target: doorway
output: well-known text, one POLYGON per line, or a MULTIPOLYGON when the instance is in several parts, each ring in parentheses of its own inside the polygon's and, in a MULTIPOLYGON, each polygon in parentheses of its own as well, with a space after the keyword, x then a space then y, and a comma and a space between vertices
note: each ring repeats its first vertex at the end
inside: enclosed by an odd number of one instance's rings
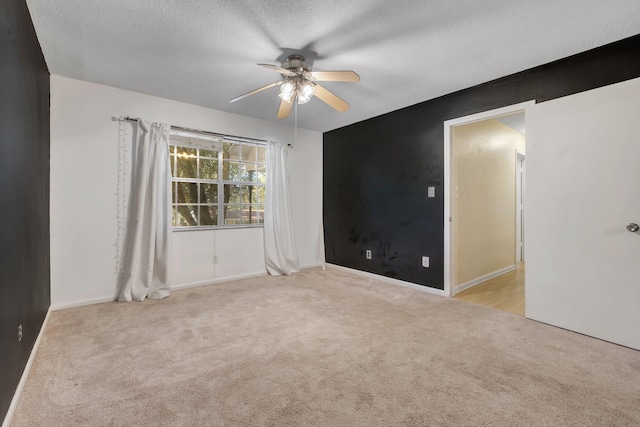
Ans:
POLYGON ((524 284, 524 260, 525 252, 524 237, 526 172, 525 113, 533 101, 445 122, 445 291, 449 296, 521 315, 525 315, 524 284))

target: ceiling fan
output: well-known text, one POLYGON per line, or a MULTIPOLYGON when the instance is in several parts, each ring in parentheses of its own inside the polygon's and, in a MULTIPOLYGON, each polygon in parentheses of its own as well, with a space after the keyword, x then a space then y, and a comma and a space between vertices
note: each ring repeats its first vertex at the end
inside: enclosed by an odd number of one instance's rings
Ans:
POLYGON ((269 84, 232 99, 228 102, 233 102, 276 86, 280 86, 280 93, 281 103, 277 115, 278 120, 288 117, 294 103, 303 104, 309 101, 314 95, 337 111, 342 112, 348 110, 349 104, 319 84, 318 81, 359 82, 361 77, 353 71, 348 70, 332 71, 312 71, 310 65, 306 63, 303 56, 297 55, 290 55, 281 66, 266 64, 257 64, 261 66, 278 72, 283 76, 281 80, 269 84))

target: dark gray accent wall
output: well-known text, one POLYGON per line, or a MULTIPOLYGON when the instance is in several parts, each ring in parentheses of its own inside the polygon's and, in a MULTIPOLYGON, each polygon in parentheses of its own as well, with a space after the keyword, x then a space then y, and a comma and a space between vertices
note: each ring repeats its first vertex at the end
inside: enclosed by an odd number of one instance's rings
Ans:
POLYGON ((2 253, 0 260, 0 420, 4 419, 50 304, 49 209, 49 74, 24 0, 0 0, 0 246, 2 253), (21 323, 24 337, 18 342, 17 330, 21 323))
POLYGON ((361 122, 325 133, 323 137, 323 206, 326 262, 440 289, 444 289, 444 200, 443 195, 444 173, 444 121, 531 100, 541 102, 631 79, 640 76, 640 35, 592 50, 361 122), (427 186, 436 186, 436 198, 427 198, 427 186), (422 268, 421 261, 422 255, 430 257, 430 268, 422 268), (365 258, 367 248, 373 251, 372 261, 365 258))

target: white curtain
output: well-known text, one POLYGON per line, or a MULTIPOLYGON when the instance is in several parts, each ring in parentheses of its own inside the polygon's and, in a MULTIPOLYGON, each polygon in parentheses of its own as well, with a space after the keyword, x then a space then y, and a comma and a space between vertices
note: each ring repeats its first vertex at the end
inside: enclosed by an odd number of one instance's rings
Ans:
POLYGON ((127 238, 124 254, 124 268, 118 301, 142 301, 146 298, 159 299, 167 297, 170 291, 171 222, 170 214, 171 192, 171 176, 169 158, 169 125, 138 120, 133 139, 131 190, 126 232, 127 238))
POLYGON ((294 236, 288 166, 288 145, 280 142, 268 142, 267 151, 267 174, 265 202, 264 230, 265 259, 267 271, 270 275, 289 275, 299 271, 298 259, 294 236))

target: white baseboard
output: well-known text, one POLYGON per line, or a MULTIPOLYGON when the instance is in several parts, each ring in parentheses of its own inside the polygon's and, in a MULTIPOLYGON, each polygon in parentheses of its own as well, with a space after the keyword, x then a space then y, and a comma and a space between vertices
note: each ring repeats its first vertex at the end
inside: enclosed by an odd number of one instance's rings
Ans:
MULTIPOLYGON (((212 279, 203 281, 180 284, 171 286, 171 290, 177 290, 203 286, 219 283, 257 277, 266 275, 266 272, 257 272, 253 273, 225 277, 217 279, 212 279)), ((62 303, 52 304, 50 310, 55 311, 73 308, 100 303, 117 301, 118 295, 108 296, 62 303)))
POLYGON ((268 274, 264 271, 258 272, 238 275, 215 279, 189 283, 174 285, 170 288, 173 290, 177 290, 198 287, 227 282, 258 277, 267 275, 268 274))
POLYGON ((311 264, 301 265, 299 266, 300 270, 306 269, 319 268, 323 267, 324 264, 322 263, 318 263, 320 264, 311 264))
POLYGON ((10 424, 16 409, 23 389, 29 374, 43 335, 47 326, 50 314, 52 310, 49 308, 42 324, 38 335, 32 349, 13 397, 1 427, 8 427, 10 424))
POLYGON ((112 302, 117 300, 117 295, 115 296, 108 296, 70 302, 52 304, 50 310, 55 311, 72 308, 101 303, 108 302, 112 302))
POLYGON ((460 292, 491 279, 516 269, 516 265, 512 265, 506 267, 487 274, 476 278, 472 280, 459 285, 454 288, 454 295, 460 292))
POLYGON ((327 263, 327 266, 332 269, 335 269, 344 271, 365 277, 381 281, 395 285, 406 287, 429 293, 441 296, 449 297, 447 296, 444 290, 436 289, 426 286, 387 277, 371 273, 349 268, 333 264, 327 263))

